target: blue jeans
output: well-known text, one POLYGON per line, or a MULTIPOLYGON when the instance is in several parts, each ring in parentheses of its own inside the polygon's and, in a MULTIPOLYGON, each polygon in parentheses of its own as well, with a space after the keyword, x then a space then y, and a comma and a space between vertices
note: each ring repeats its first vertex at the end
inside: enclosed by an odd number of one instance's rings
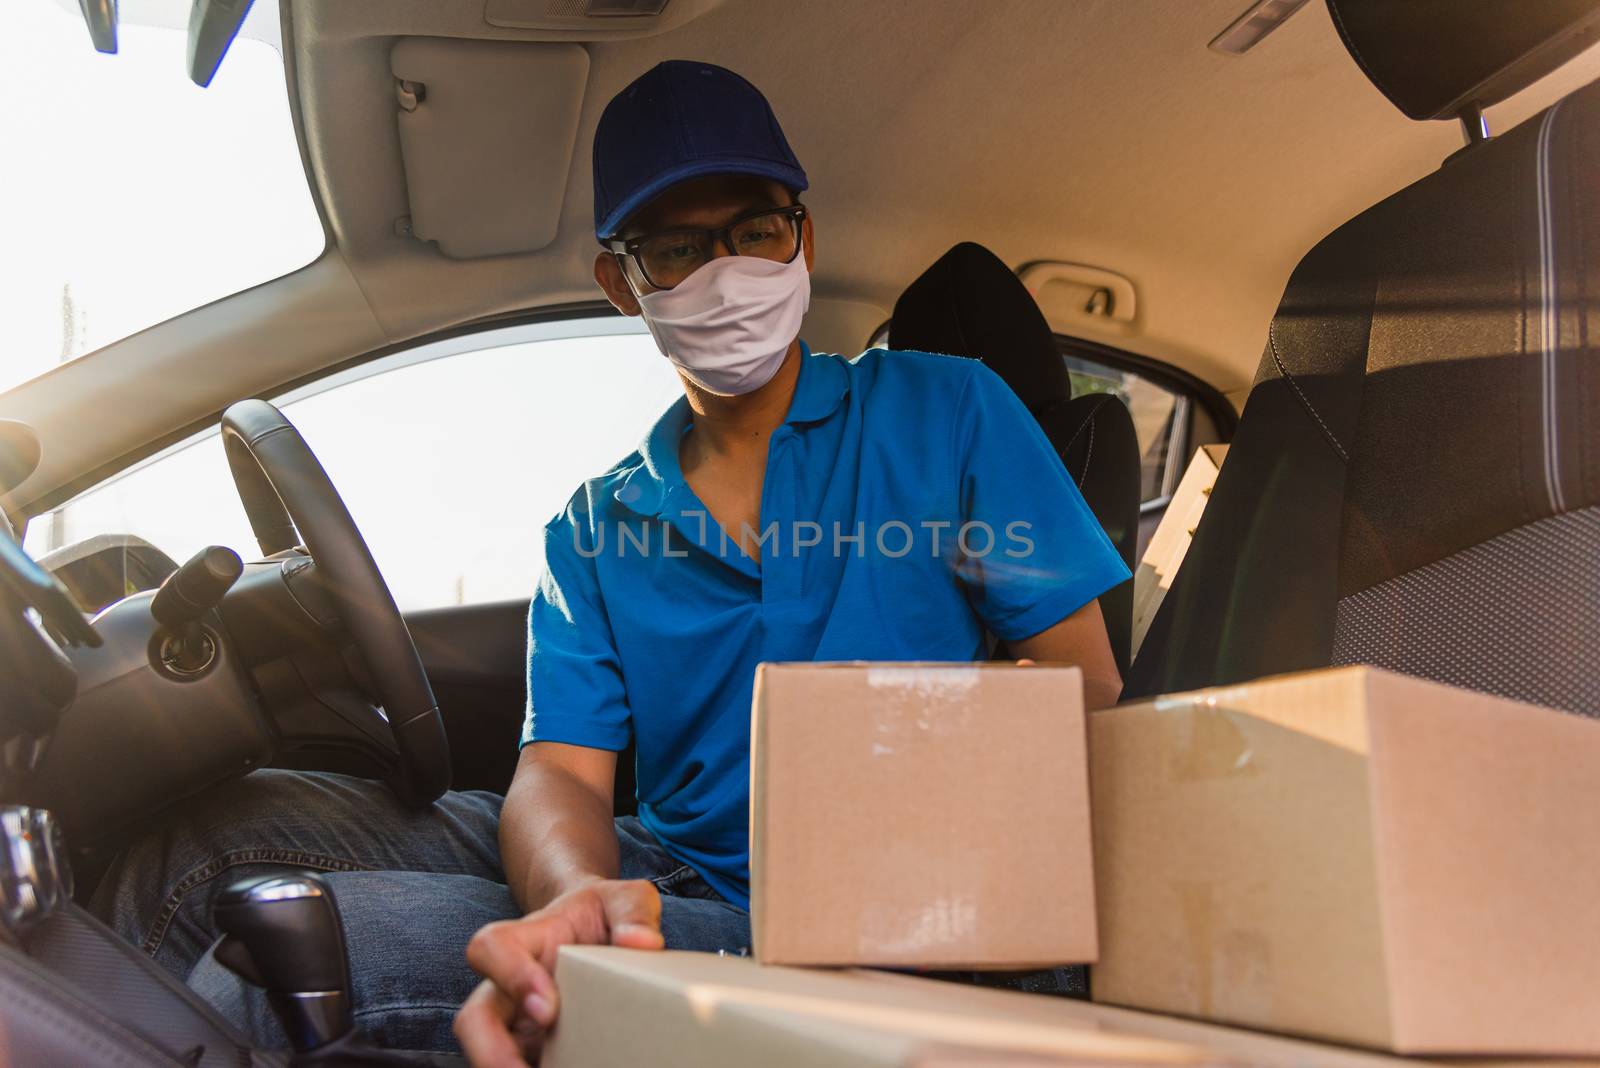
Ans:
MULTIPOLYGON (((262 994, 216 963, 209 952, 219 934, 211 923, 211 905, 222 889, 240 879, 290 868, 323 873, 334 892, 348 947, 356 1019, 380 1044, 394 1048, 454 1051, 453 1014, 478 980, 463 957, 468 938, 485 924, 522 915, 505 884, 496 844, 501 796, 486 792, 451 792, 423 812, 404 808, 382 784, 339 775, 263 770, 217 788, 178 807, 162 828, 135 843, 117 859, 96 894, 95 909, 114 929, 188 984, 263 1047, 288 1045, 262 994)), ((668 947, 743 953, 751 943, 748 913, 721 898, 693 869, 673 859, 636 819, 624 816, 615 822, 620 848, 620 878, 651 880, 662 893, 662 929, 668 947)))

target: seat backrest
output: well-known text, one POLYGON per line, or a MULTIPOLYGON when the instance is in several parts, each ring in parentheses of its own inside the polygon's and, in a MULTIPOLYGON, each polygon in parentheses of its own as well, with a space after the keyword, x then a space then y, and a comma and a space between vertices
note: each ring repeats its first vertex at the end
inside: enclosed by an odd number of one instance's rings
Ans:
MULTIPOLYGON (((1312 249, 1293 274, 1271 328, 1257 381, 1192 545, 1127 680, 1130 697, 1176 691, 1336 663, 1365 663, 1581 713, 1600 715, 1600 371, 1593 354, 1600 304, 1600 99, 1597 82, 1505 134, 1456 153, 1435 172, 1351 220, 1312 249)), ((1451 47, 1450 9, 1433 4, 1374 6, 1372 0, 1329 0, 1347 43, 1368 70, 1393 43, 1350 36, 1419 12, 1436 16, 1435 47, 1451 47)), ((1546 72, 1524 56, 1485 54, 1498 38, 1480 25, 1470 74, 1506 95, 1546 72)), ((1564 57, 1572 29, 1549 25, 1539 40, 1505 39, 1549 57, 1564 57)), ((1468 90, 1411 82, 1411 99, 1455 100, 1468 90)), ((1598 2, 1563 7, 1578 27, 1595 27, 1598 2)), ((1514 21, 1524 5, 1483 5, 1514 21)))
MULTIPOLYGON (((980 359, 1008 383, 1041 425, 1091 508, 1131 571, 1138 531, 1140 455, 1132 416, 1120 399, 1105 393, 1072 398, 1070 377, 1047 321, 1020 279, 990 251, 976 243, 963 242, 950 249, 907 288, 895 305, 889 336, 890 348, 940 353, 980 359)), ((1121 670, 1127 670, 1132 626, 1132 584, 1130 580, 1100 598, 1114 655, 1121 670)))

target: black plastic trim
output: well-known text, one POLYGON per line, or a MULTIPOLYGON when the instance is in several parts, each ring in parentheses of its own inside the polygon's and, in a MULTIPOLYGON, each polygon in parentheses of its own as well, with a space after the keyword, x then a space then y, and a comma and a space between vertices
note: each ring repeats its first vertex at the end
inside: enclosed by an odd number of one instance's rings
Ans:
POLYGON ((279 0, 279 40, 292 126, 307 186, 324 233, 324 249, 318 258, 329 250, 338 248, 338 241, 323 199, 320 186, 315 177, 306 136, 304 118, 298 91, 298 64, 294 38, 293 16, 290 0, 279 0))

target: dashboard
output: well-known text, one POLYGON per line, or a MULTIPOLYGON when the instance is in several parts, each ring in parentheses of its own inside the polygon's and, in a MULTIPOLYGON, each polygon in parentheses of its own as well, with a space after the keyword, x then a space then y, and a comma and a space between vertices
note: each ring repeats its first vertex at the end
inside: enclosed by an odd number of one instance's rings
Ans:
MULTIPOLYGON (((209 652, 201 670, 175 670, 167 653, 175 635, 152 614, 153 592, 178 566, 162 552, 138 537, 102 536, 60 549, 37 562, 21 548, 15 523, 0 510, 0 804, 22 803, 51 809, 81 844, 212 783, 255 767, 272 755, 274 737, 246 672, 211 615, 194 623, 196 642, 209 652)), ((0 419, 0 498, 21 484, 35 469, 41 453, 37 436, 25 423, 0 419)))
MULTIPOLYGON (((31 559, 8 521, 0 542, 0 801, 49 809, 80 848, 98 848, 150 816, 220 782, 271 762, 363 774, 388 781, 402 798, 423 805, 447 788, 453 771, 443 720, 409 631, 347 510, 303 439, 277 408, 252 399, 232 406, 221 420, 235 486, 259 540, 282 544, 247 564, 231 548, 209 545, 180 566, 146 541, 126 535, 100 536, 31 559)), ((17 489, 37 464, 37 440, 23 424, 0 420, 0 502, 17 489)))
POLYGON ((204 649, 205 662, 193 667, 169 653, 177 634, 159 623, 154 590, 125 595, 90 621, 63 582, 29 557, 11 536, 0 539, 0 804, 22 803, 51 810, 76 842, 88 845, 180 798, 263 763, 272 755, 275 739, 234 646, 211 616, 195 623, 196 647, 204 649))
POLYGON ((97 613, 129 595, 158 588, 165 579, 179 568, 178 562, 147 541, 134 535, 111 534, 95 536, 40 556, 38 564, 62 582, 86 612, 97 613))

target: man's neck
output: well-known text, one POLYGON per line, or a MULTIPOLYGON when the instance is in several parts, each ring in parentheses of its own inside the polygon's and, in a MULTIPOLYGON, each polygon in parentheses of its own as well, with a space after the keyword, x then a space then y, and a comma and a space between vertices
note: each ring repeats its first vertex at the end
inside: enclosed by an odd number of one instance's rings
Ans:
POLYGON ((684 443, 702 457, 735 455, 757 445, 763 446, 773 430, 783 423, 793 399, 802 359, 799 338, 791 343, 784 359, 773 379, 758 389, 740 396, 721 396, 707 392, 688 379, 684 380, 687 398, 694 415, 690 436, 684 443))

